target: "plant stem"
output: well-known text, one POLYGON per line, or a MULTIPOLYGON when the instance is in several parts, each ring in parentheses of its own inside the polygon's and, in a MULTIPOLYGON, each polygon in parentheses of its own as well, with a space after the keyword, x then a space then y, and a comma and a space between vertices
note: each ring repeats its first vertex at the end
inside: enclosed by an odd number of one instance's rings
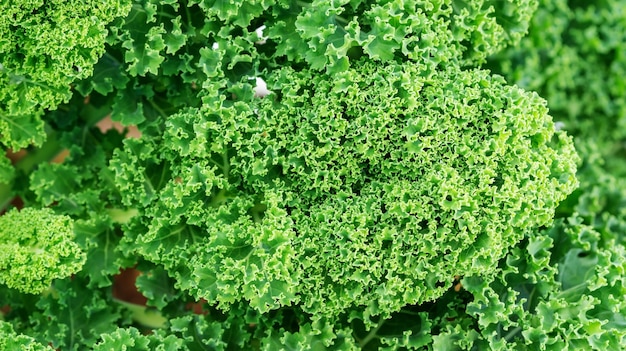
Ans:
POLYGON ((386 320, 381 320, 376 327, 371 330, 370 331, 363 339, 359 340, 359 344, 360 348, 362 348, 366 345, 374 338, 375 338, 377 333, 384 324, 386 320))

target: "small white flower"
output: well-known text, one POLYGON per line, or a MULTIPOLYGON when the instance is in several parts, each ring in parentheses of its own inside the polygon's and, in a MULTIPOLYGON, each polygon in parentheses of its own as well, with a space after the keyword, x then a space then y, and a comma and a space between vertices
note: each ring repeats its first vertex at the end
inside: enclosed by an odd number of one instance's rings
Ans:
POLYGON ((255 30, 255 34, 256 33, 259 40, 254 43, 260 45, 265 44, 268 37, 263 35, 263 31, 267 28, 265 27, 267 26, 263 25, 261 26, 255 30))
POLYGON ((219 44, 216 42, 215 41, 212 45, 212 49, 215 50, 219 49, 219 44))
POLYGON ((560 121, 556 122, 555 121, 554 128, 557 131, 561 130, 565 128, 565 123, 560 121))
POLYGON ((265 81, 261 78, 258 77, 250 78, 251 79, 256 79, 256 85, 254 88, 254 96, 257 97, 264 97, 270 94, 272 92, 267 89, 267 85, 265 81))

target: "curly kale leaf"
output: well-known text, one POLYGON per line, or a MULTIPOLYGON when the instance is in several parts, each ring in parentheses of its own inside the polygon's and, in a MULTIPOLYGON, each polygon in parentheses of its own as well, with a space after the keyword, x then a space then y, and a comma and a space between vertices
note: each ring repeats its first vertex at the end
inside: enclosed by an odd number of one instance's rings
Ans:
POLYGON ((49 346, 44 346, 43 344, 39 343, 33 338, 29 336, 16 333, 11 324, 0 320, 0 349, 5 350, 35 351, 49 351, 54 350, 49 346))
POLYGON ((275 22, 268 25, 268 38, 276 40, 278 53, 286 55, 293 61, 305 61, 316 70, 325 68, 330 72, 341 71, 348 66, 350 58, 364 54, 374 60, 391 61, 398 57, 429 65, 449 65, 452 61, 465 65, 481 64, 487 56, 516 43, 525 34, 532 15, 537 5, 536 0, 496 1, 460 1, 456 0, 436 1, 413 0, 379 1, 332 1, 316 0, 311 2, 297 2, 303 7, 287 6, 280 13, 284 16, 277 16, 275 22), (301 11, 296 17, 286 15, 293 11, 301 11))
POLYGON ((85 260, 85 255, 74 241, 73 222, 68 216, 56 215, 49 209, 42 209, 26 208, 21 211, 11 210, 0 217, 0 283, 16 289, 26 293, 40 293, 49 288, 53 279, 66 278, 80 270, 85 260))
POLYGON ((187 2, 145 0, 135 1, 126 19, 114 27, 107 39, 107 51, 96 64, 93 76, 78 83, 76 89, 83 95, 104 95, 112 111, 112 118, 126 125, 139 125, 143 132, 162 131, 165 118, 187 107, 202 106, 204 96, 211 93, 211 86, 217 82, 234 86, 242 80, 258 78, 261 72, 283 66, 302 67, 335 73, 341 72, 362 57, 381 62, 410 60, 430 68, 454 65, 473 66, 484 61, 485 57, 517 42, 525 32, 536 5, 536 0, 426 1, 422 0, 400 1, 310 1, 274 0, 232 1, 196 0, 187 2))
POLYGON ((80 350, 91 349, 92 345, 104 334, 111 333, 117 329, 117 325, 124 324, 129 320, 129 313, 113 300, 110 291, 96 288, 88 287, 86 279, 78 274, 71 279, 56 280, 53 284, 50 294, 45 294, 37 301, 36 308, 28 317, 28 323, 23 322, 25 327, 31 326, 32 330, 31 334, 41 342, 49 343, 55 348, 65 350, 80 350))
POLYGON ((337 311, 348 305, 367 306, 372 314, 396 311, 404 304, 417 304, 439 298, 454 275, 488 274, 494 270, 497 261, 531 229, 549 224, 556 205, 578 185, 574 177, 576 157, 571 140, 555 131, 544 102, 536 96, 511 87, 481 71, 460 72, 453 70, 427 75, 411 64, 383 68, 366 64, 332 80, 306 74, 295 74, 267 80, 276 82, 277 99, 264 101, 258 113, 260 121, 250 133, 237 139, 247 141, 243 154, 255 155, 238 163, 252 189, 261 193, 269 181, 262 170, 280 174, 270 178, 271 182, 285 182, 285 204, 294 222, 297 237, 294 241, 303 273, 302 289, 306 306, 313 311, 337 311))
MULTIPOLYGON (((582 136, 606 142, 621 142, 625 136, 626 117, 624 119, 626 86, 622 78, 626 72, 626 34, 623 29, 626 18, 622 1, 560 1, 540 1, 540 5, 530 24, 529 34, 516 45, 490 58, 490 67, 524 89, 536 91, 547 100, 553 115, 571 135, 582 136)), ((622 147, 606 145, 605 150, 622 147)))
POLYGON ((566 220, 560 219, 549 229, 535 233, 512 251, 501 263, 503 273, 493 278, 467 277, 462 280, 463 287, 473 294, 474 300, 464 306, 467 315, 455 320, 440 320, 441 333, 434 337, 435 344, 465 340, 475 330, 472 340, 466 343, 467 349, 471 348, 501 350, 569 348, 586 349, 620 349, 626 334, 624 330, 626 310, 622 297, 625 291, 623 273, 625 247, 612 241, 603 239, 601 234, 583 223, 580 218, 571 217, 566 220), (467 326, 458 329, 463 323, 467 326))
POLYGON ((489 275, 497 269, 497 262, 531 230, 550 223, 556 205, 578 185, 574 175, 577 158, 571 140, 554 127, 543 100, 482 71, 427 71, 412 63, 383 66, 369 62, 330 78, 313 71, 279 70, 268 75, 268 86, 274 93, 264 99, 247 101, 219 100, 200 109, 190 109, 169 118, 164 136, 129 141, 110 163, 126 206, 142 209, 126 228, 122 249, 163 265, 181 288, 224 307, 243 299, 262 312, 297 303, 307 312, 318 315, 336 315, 357 307, 372 315, 387 315, 409 304, 419 304, 440 297, 455 275, 489 275))
POLYGON ((94 65, 104 52, 107 33, 106 26, 116 18, 126 14, 130 8, 130 3, 125 1, 24 1, 3 2, 0 6, 0 93, 0 142, 14 150, 32 144, 40 145, 45 138, 41 113, 43 109, 54 109, 61 103, 69 101, 71 94, 71 83, 90 76, 94 65))

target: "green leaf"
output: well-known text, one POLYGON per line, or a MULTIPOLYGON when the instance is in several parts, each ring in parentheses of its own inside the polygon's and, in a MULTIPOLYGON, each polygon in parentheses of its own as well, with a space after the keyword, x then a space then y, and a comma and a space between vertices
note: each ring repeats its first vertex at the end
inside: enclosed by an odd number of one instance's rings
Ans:
POLYGON ((11 182, 15 176, 15 170, 9 159, 5 156, 1 156, 0 159, 0 183, 7 183, 7 184, 11 182))
POLYGON ((72 279, 58 281, 54 284, 53 293, 41 298, 37 305, 41 312, 30 315, 31 323, 45 323, 45 327, 38 330, 38 339, 50 342, 53 347, 68 350, 81 350, 92 347, 101 336, 112 332, 117 329, 116 325, 121 322, 123 317, 119 307, 111 298, 109 290, 99 290, 87 287, 87 281, 77 276, 72 279))
POLYGON ((42 113, 39 109, 29 111, 23 114, 11 114, 0 110, 0 142, 13 150, 17 150, 31 145, 40 146, 44 141, 46 137, 44 130, 44 124, 41 119, 42 113))
POLYGON ((89 277, 88 287, 99 288, 111 286, 113 275, 118 274, 125 261, 120 252, 116 249, 120 240, 119 229, 115 228, 107 217, 102 217, 89 220, 77 220, 75 226, 76 240, 86 253, 87 259, 81 273, 89 277))
POLYGON ((144 267, 140 266, 139 269, 143 272, 136 280, 136 285, 138 289, 148 300, 147 304, 150 306, 154 306, 158 309, 161 310, 177 296, 174 286, 174 281, 167 275, 167 271, 160 267, 144 267))
POLYGON ((109 53, 105 53, 94 67, 94 74, 88 79, 84 80, 77 84, 76 89, 84 96, 89 95, 93 89, 99 94, 106 95, 116 89, 121 90, 127 85, 130 80, 130 78, 125 75, 123 67, 121 63, 109 53))
POLYGON ((50 209, 42 209, 26 208, 21 211, 12 210, 0 217, 0 282, 23 292, 36 294, 48 289, 54 279, 65 278, 79 271, 85 261, 85 255, 74 241, 73 222, 68 216, 55 215, 50 209))
POLYGON ((134 350, 138 351, 143 350, 147 351, 152 350, 149 346, 150 342, 149 337, 140 333, 135 327, 131 327, 126 329, 118 329, 114 332, 108 334, 104 334, 100 337, 103 339, 94 346, 93 350, 107 351, 112 350, 134 350))
POLYGON ((143 98, 150 98, 152 94, 149 87, 145 87, 141 90, 137 90, 130 88, 128 88, 116 95, 112 107, 111 117, 114 121, 118 121, 126 126, 141 124, 145 119, 143 98))
POLYGON ((161 56, 161 52, 165 47, 165 42, 162 35, 166 33, 162 27, 151 27, 144 37, 139 37, 129 38, 121 45, 127 50, 124 57, 125 61, 129 66, 128 71, 131 76, 143 76, 148 73, 159 74, 159 67, 164 60, 164 56, 161 56))
POLYGON ((47 351, 54 350, 49 346, 44 346, 43 344, 39 343, 32 337, 25 335, 16 333, 11 324, 0 320, 0 349, 7 350, 34 351, 47 351))
POLYGON ((173 28, 169 31, 167 31, 164 37, 164 43, 167 48, 166 53, 171 54, 175 53, 185 45, 187 40, 187 36, 183 32, 181 28, 181 17, 179 16, 172 20, 172 24, 173 28))

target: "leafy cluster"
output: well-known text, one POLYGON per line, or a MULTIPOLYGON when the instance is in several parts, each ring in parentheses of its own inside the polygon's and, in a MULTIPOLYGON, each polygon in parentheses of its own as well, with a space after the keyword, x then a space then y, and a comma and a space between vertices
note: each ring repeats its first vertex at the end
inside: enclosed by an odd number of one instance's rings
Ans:
POLYGON ((445 339, 447 343, 468 337, 475 340, 472 344, 491 349, 622 349, 626 343, 624 328, 625 307, 623 301, 626 286, 624 281, 625 253, 624 179, 623 84, 618 76, 625 66, 623 55, 624 14, 622 1, 542 1, 530 24, 529 33, 516 47, 511 47, 490 58, 488 66, 523 88, 538 91, 540 95, 547 98, 548 106, 558 125, 572 135, 581 161, 577 175, 581 185, 557 210, 555 224, 528 238, 501 263, 503 275, 492 280, 464 280, 464 287, 478 298, 464 308, 471 316, 478 317, 477 323, 464 320, 483 332, 481 337, 452 325, 446 327, 445 339))
POLYGON ((626 342, 624 203, 620 84, 623 21, 620 1, 540 1, 376 0, 290 1, 137 0, 114 2, 25 2, 0 14, 0 50, 0 79, 25 78, 0 87, 0 109, 8 126, 36 132, 36 137, 14 137, 2 130, 2 143, 11 149, 36 144, 13 169, 6 160, 3 173, 20 175, 0 188, 0 204, 17 194, 26 208, 0 216, 0 245, 10 245, 0 256, 6 275, 0 275, 0 346, 19 349, 172 350, 327 350, 483 350, 622 349, 626 342), (132 269, 140 273, 134 285, 146 303, 137 306, 121 300, 118 271, 132 269), (139 137, 126 138, 126 131, 105 130, 98 122, 105 116, 138 130, 139 137), (60 163, 46 162, 64 148, 70 154, 60 163))
POLYGON ((14 209, 0 216, 0 283, 26 293, 40 293, 49 288, 52 279, 65 278, 78 271, 82 266, 85 256, 78 245, 74 241, 73 222, 68 216, 58 215, 48 209, 26 208, 19 212, 14 209))
POLYGON ((623 98, 626 90, 622 77, 626 69, 625 45, 626 35, 623 30, 626 19, 622 1, 557 1, 543 1, 531 22, 529 33, 515 48, 510 48, 493 57, 490 66, 497 72, 504 75, 512 82, 526 89, 539 92, 549 103, 551 113, 571 135, 583 136, 587 139, 605 140, 610 144, 601 146, 607 151, 614 147, 615 142, 625 138, 626 104, 623 98))
POLYGON ((226 304, 244 299, 261 312, 297 303, 314 316, 335 315, 352 307, 366 306, 368 315, 390 314, 406 304, 419 304, 441 296, 455 275, 485 274, 492 271, 506 251, 532 228, 550 223, 556 203, 574 189, 575 156, 571 141, 555 130, 542 101, 481 71, 439 71, 427 77, 413 64, 380 66, 365 62, 345 71, 341 81, 332 81, 322 74, 285 68, 268 75, 274 94, 264 99, 211 109, 210 104, 173 115, 167 119, 164 136, 131 140, 110 160, 124 205, 140 210, 125 230, 124 248, 164 267, 195 297, 226 304))
POLYGON ((93 76, 78 84, 76 88, 83 95, 103 94, 103 101, 93 101, 96 106, 107 106, 113 119, 126 124, 140 124, 160 119, 185 107, 202 105, 200 98, 209 91, 214 94, 212 85, 233 87, 243 80, 258 77, 265 71, 284 66, 339 73, 348 68, 351 62, 364 56, 379 62, 410 60, 430 68, 452 64, 471 65, 483 62, 488 55, 517 42, 525 32, 537 1, 426 1, 422 0, 400 1, 324 1, 264 0, 228 2, 220 1, 173 1, 147 0, 134 3, 123 25, 112 28, 107 40, 111 45, 94 68, 93 76))
POLYGON ((11 324, 0 320, 0 348, 7 350, 39 351, 51 350, 50 349, 39 343, 32 337, 24 335, 20 335, 15 332, 11 324))
MULTIPOLYGON (((0 142, 3 147, 16 150, 31 145, 41 145, 46 137, 42 116, 45 110, 55 110, 59 104, 69 101, 73 93, 71 86, 77 81, 91 76, 93 67, 104 52, 107 35, 107 25, 119 17, 125 16, 130 8, 130 3, 125 1, 45 1, 41 0, 29 1, 20 0, 0 3, 0 142)), ((2 182, 10 179, 11 174, 7 159, 2 159, 2 182)))

